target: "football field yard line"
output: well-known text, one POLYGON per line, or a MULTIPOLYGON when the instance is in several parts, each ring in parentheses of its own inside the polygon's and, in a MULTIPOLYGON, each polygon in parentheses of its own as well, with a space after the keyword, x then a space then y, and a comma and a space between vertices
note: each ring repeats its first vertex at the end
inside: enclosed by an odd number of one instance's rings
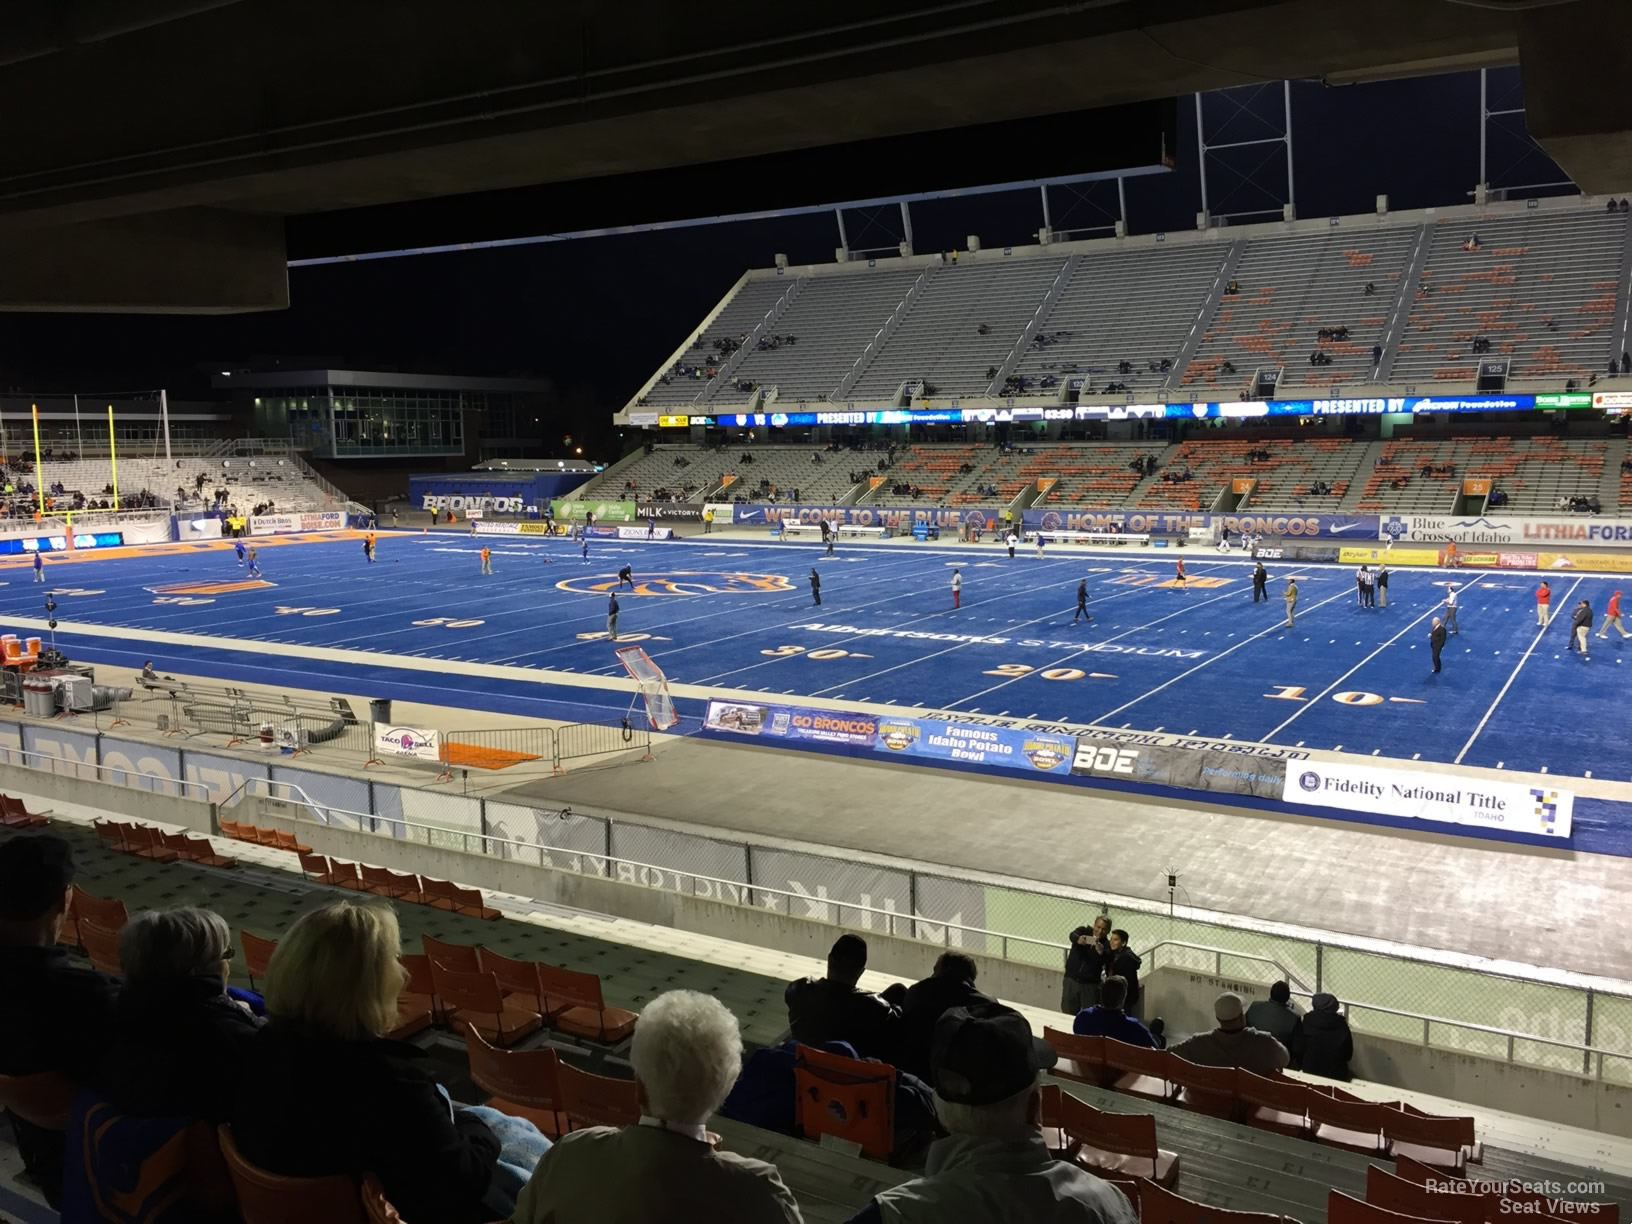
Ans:
MULTIPOLYGON (((1461 764, 1465 756, 1477 740, 1537 646, 1553 623, 1550 617, 1548 625, 1540 627, 1496 696, 1479 720, 1472 733, 1454 759, 1453 764, 1461 764)), ((1559 604, 1564 604, 1579 586, 1583 579, 1578 577, 1561 599, 1559 604)), ((1566 631, 1573 634, 1573 626, 1566 625, 1566 631)))
MULTIPOLYGON (((1248 637, 1127 702, 1096 717, 1094 721, 1099 722, 1113 717, 1223 658, 1237 650, 1267 635, 1286 630, 1286 622, 1282 620, 1248 637)), ((1311 612, 1339 599, 1346 599, 1349 592, 1341 591, 1311 605, 1307 611, 1311 612)))
MULTIPOLYGON (((760 667, 769 665, 792 656, 782 656, 777 658, 767 659, 706 677, 701 683, 712 683, 726 676, 734 675, 760 667)), ((944 606, 941 610, 910 618, 893 626, 891 630, 897 630, 926 621, 935 620, 952 612, 952 608, 944 606)), ((824 645, 838 646, 868 640, 879 640, 882 634, 860 633, 837 639, 824 645)), ((1015 593, 1011 590, 986 598, 971 602, 967 607, 973 609, 992 603, 1012 599, 1015 593)), ((813 691, 810 695, 817 696, 846 684, 857 683, 870 677, 864 675, 853 680, 847 680, 824 689, 813 691)), ((950 579, 941 591, 943 599, 950 596, 950 579)), ((913 662, 935 657, 942 651, 923 656, 913 662)), ((926 593, 919 590, 905 593, 912 596, 921 596, 926 593)), ((1017 623, 1021 625, 1034 624, 1043 617, 1028 621, 1017 623)), ((1051 617, 1058 614, 1051 612, 1046 615, 1051 617)), ((966 645, 970 643, 959 643, 955 645, 966 645)), ((895 670, 887 667, 884 671, 895 670)))
MULTIPOLYGON (((1200 603, 1182 607, 1154 620, 1137 625, 1089 645, 1094 646, 1103 645, 1140 630, 1149 628, 1169 618, 1234 595, 1240 592, 1226 592, 1200 603)), ((937 658, 974 643, 962 642, 918 658, 867 674, 846 683, 856 683, 937 658)), ((941 707, 949 710, 958 704, 976 699, 1032 674, 1028 672, 1025 676, 1014 677, 976 693, 956 698, 941 707)), ((1124 593, 1107 597, 1098 603, 1103 604, 1122 597, 1149 593, 1154 588, 1147 586, 1137 586, 1124 593)), ((1062 614, 1059 610, 1053 610, 1041 617, 1019 623, 1019 627, 1030 626, 1062 614)), ((1067 658, 1074 658, 1090 649, 1088 645, 1072 652, 1067 658)), ((819 696, 829 692, 835 685, 825 689, 816 690, 812 695, 819 696)), ((1048 667, 1059 666, 1056 662, 1048 667)))
MULTIPOLYGON (((1280 724, 1262 737, 1259 742, 1271 743, 1277 735, 1306 712, 1334 691, 1358 671, 1419 624, 1422 620, 1431 616, 1443 606, 1443 600, 1436 600, 1425 610, 1311 699, 1280 724)), ((1465 608, 1466 604, 1459 606, 1459 611, 1465 608)))

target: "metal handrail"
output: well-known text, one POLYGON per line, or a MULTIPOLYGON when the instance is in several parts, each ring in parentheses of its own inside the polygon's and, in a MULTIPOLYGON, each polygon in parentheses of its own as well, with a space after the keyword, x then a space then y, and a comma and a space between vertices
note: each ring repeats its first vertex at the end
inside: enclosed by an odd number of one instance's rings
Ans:
MULTIPOLYGON (((67 766, 74 770, 88 769, 125 778, 151 778, 148 774, 93 762, 75 761, 65 757, 36 752, 0 744, 0 764, 16 764, 15 757, 31 758, 67 766)), ((166 794, 169 787, 180 788, 182 793, 177 797, 188 798, 188 791, 200 791, 199 801, 209 802, 209 787, 184 779, 154 779, 156 785, 149 793, 166 794)), ((29 764, 25 761, 20 763, 25 767, 56 776, 64 776, 57 770, 29 764)), ((149 789, 132 786, 124 781, 118 784, 133 789, 149 789)))
MULTIPOLYGON (((1595 1061, 1597 1078, 1602 1079, 1605 1058, 1632 1060, 1632 1051, 1615 1051, 1585 1044, 1350 1000, 1346 1007, 1421 1022, 1423 1029, 1422 1045, 1428 1046, 1433 1024, 1506 1038, 1508 1063, 1514 1061, 1516 1042, 1524 1041, 1572 1051, 1595 1061)), ((297 792, 305 806, 357 818, 360 829, 370 827, 362 822, 384 823, 538 852, 542 870, 560 870, 542 861, 553 847, 397 818, 355 812, 317 803, 297 784, 255 777, 246 779, 234 793, 251 789, 256 784, 297 792)), ((1009 943, 1065 950, 1060 942, 1044 940, 852 902, 824 899, 819 904, 876 915, 886 920, 886 933, 893 936, 897 920, 943 930, 942 946, 951 947, 952 930, 999 939, 1002 959, 1007 960, 1009 943)), ((587 858, 650 870, 730 888, 809 902, 809 894, 693 872, 604 853, 573 851, 587 858)), ((1297 994, 1310 999, 1314 993, 1274 957, 1175 940, 1162 940, 1146 949, 1149 956, 1167 947, 1212 953, 1215 959, 1215 976, 1222 976, 1222 958, 1226 956, 1273 966, 1289 983, 1298 982, 1297 994)))

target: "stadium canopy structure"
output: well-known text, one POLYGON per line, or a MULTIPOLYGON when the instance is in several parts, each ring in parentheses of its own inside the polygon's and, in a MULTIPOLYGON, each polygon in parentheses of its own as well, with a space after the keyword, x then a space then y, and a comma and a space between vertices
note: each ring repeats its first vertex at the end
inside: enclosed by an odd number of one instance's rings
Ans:
MULTIPOLYGON (((966 0, 908 9, 874 0, 780 7, 726 0, 575 7, 478 0, 453 12, 428 0, 403 0, 383 22, 377 9, 299 0, 80 0, 18 8, 0 33, 0 126, 9 134, 0 190, 0 308, 248 312, 288 304, 287 259, 357 252, 363 232, 397 247, 503 236, 469 230, 475 216, 503 228, 517 212, 563 220, 593 213, 601 225, 656 221, 672 194, 635 192, 651 215, 606 216, 605 195, 551 195, 445 210, 434 201, 786 155, 1117 105, 1083 170, 1160 165, 1164 112, 1142 104, 1264 79, 1317 78, 1336 83, 1522 62, 1532 131, 1586 193, 1625 189, 1632 174, 1632 95, 1612 86, 1632 33, 1632 10, 1617 0, 1187 0, 1152 7, 1127 1, 966 0)), ((707 212, 731 174, 688 176, 688 209, 707 212)))

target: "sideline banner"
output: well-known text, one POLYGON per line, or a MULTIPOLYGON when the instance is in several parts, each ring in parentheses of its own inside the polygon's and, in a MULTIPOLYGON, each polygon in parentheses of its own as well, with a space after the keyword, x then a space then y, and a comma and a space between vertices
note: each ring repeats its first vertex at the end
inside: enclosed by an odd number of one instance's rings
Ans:
POLYGON ((383 757, 410 758, 440 763, 442 757, 439 730, 376 725, 374 729, 374 749, 376 754, 383 757))
POLYGON ((646 526, 620 526, 615 529, 616 538, 623 540, 669 540, 674 538, 674 529, 670 527, 661 527, 650 528, 646 526))
POLYGON ((1632 553, 1611 554, 1595 553, 1582 553, 1566 554, 1555 552, 1541 552, 1536 555, 1537 567, 1544 570, 1569 570, 1573 569, 1594 570, 1618 573, 1632 573, 1632 553))
POLYGON ((637 512, 640 518, 654 518, 661 520, 692 522, 701 522, 704 509, 703 505, 692 503, 679 503, 659 502, 657 503, 640 503, 637 507, 637 512))
POLYGON ((1571 837, 1574 795, 1570 791, 1497 781, 1474 780, 1452 774, 1407 771, 1341 763, 1305 761, 1287 771, 1282 798, 1287 802, 1443 824, 1452 824, 1566 841, 1571 837))
POLYGON ((975 508, 793 505, 733 505, 729 520, 723 519, 719 512, 724 508, 716 505, 717 521, 732 521, 736 524, 777 526, 784 522, 814 525, 824 520, 838 525, 873 526, 887 527, 901 534, 909 534, 913 525, 921 523, 951 530, 964 523, 984 526, 990 521, 1002 521, 1001 510, 975 508))
POLYGON ((1352 546, 1339 549, 1338 560, 1339 564, 1375 564, 1384 563, 1397 566, 1437 566, 1441 558, 1438 550, 1421 548, 1382 548, 1366 546, 1352 546))
POLYGON ((1188 537, 1193 530, 1211 534, 1227 527, 1232 536, 1280 537, 1369 540, 1377 537, 1378 523, 1376 515, 1319 514, 1254 514, 1250 512, 1225 514, 1180 512, 1104 510, 1100 511, 1024 510, 1021 520, 1027 530, 1066 530, 1105 531, 1116 528, 1129 533, 1188 537))
POLYGON ((1443 542, 1453 540, 1460 544, 1535 546, 1539 544, 1593 546, 1632 546, 1632 520, 1580 515, 1555 518, 1492 516, 1433 516, 1385 515, 1379 519, 1379 538, 1399 542, 1443 542))
POLYGON ((253 516, 249 521, 251 535, 260 535, 343 530, 347 524, 345 512, 329 511, 323 512, 253 516))
POLYGON ((705 503, 704 510, 713 512, 713 522, 717 525, 728 525, 733 523, 734 519, 733 513, 735 506, 731 503, 705 503))
POLYGON ((593 501, 576 500, 563 502, 555 507, 556 518, 576 522, 583 520, 592 513, 595 523, 633 523, 636 519, 636 504, 631 501, 593 501))
POLYGON ((838 745, 869 751, 887 757, 955 761, 1028 773, 1069 774, 1076 745, 1075 737, 1058 733, 1022 731, 996 727, 800 707, 711 701, 704 721, 707 728, 736 735, 838 745))
POLYGON ((1236 752, 1129 743, 1108 743, 1079 739, 1071 770, 1074 775, 1143 782, 1186 789, 1214 791, 1276 799, 1281 799, 1287 768, 1285 760, 1250 756, 1236 752))
POLYGON ((565 529, 558 529, 552 532, 550 523, 543 521, 499 521, 483 519, 474 519, 475 535, 516 535, 541 537, 553 534, 560 535, 566 534, 565 529))

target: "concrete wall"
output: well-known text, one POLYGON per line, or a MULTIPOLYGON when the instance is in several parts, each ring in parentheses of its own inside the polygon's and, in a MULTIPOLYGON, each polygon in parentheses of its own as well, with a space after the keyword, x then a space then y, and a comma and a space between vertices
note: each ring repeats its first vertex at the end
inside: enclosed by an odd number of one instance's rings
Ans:
MULTIPOLYGON (((290 831, 319 853, 408 873, 428 874, 484 889, 530 897, 536 900, 820 959, 840 933, 856 928, 789 916, 718 897, 696 896, 608 877, 606 860, 584 855, 585 873, 565 871, 295 820, 293 805, 257 796, 254 814, 244 813, 243 820, 290 831)), ((962 950, 976 962, 981 987, 993 995, 1027 1005, 1055 1009, 1060 999, 1059 973, 962 950)), ((868 930, 869 969, 913 979, 928 976, 940 945, 868 930)))
MULTIPOLYGON (((1356 1078, 1377 1084, 1397 1086, 1482 1107, 1632 1139, 1632 1087, 1432 1048, 1404 1041, 1356 1033, 1353 1068, 1356 1078)), ((1213 1004, 1218 994, 1230 990, 1249 1003, 1268 996, 1267 986, 1166 967, 1143 979, 1147 992, 1146 1019, 1159 1014, 1165 1018, 1170 1038, 1214 1027, 1213 1004)))
POLYGON ((125 819, 182 826, 192 832, 208 836, 216 831, 216 805, 208 802, 165 795, 132 787, 112 787, 105 781, 0 765, 0 791, 11 778, 17 790, 53 803, 70 804, 107 810, 115 807, 125 819))

